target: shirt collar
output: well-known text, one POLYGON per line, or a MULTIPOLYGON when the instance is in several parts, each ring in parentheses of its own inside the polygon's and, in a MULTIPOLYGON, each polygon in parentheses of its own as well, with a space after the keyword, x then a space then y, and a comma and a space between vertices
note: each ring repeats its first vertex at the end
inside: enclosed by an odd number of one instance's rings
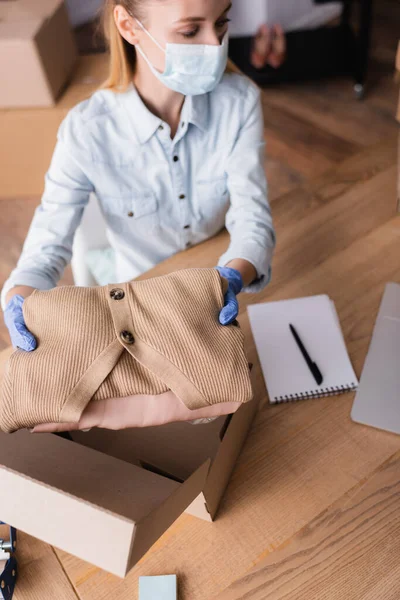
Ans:
POLYGON ((154 134, 161 123, 161 119, 154 115, 146 106, 140 97, 133 83, 131 83, 126 91, 118 95, 119 100, 126 112, 135 134, 140 144, 146 143, 154 134))
MULTIPOLYGON (((127 114, 136 136, 140 144, 145 144, 155 133, 162 123, 162 120, 151 112, 146 106, 140 97, 135 87, 132 82, 125 93, 118 94, 119 100, 127 114)), ((182 111, 182 120, 193 124, 203 131, 206 130, 208 119, 208 94, 196 96, 186 96, 182 111)))
POLYGON ((186 119, 188 123, 191 123, 198 127, 203 132, 206 130, 208 122, 208 112, 209 94, 202 94, 204 95, 190 96, 186 97, 182 113, 182 119, 186 119))

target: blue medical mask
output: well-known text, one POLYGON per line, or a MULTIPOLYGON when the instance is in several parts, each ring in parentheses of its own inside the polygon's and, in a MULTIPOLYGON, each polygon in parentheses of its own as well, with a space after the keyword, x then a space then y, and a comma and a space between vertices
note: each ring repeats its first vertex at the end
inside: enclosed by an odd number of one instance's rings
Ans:
POLYGON ((207 45, 177 44, 167 43, 165 50, 137 19, 138 24, 150 38, 166 55, 165 69, 163 73, 159 72, 151 63, 141 48, 137 45, 135 46, 157 78, 167 87, 186 96, 192 96, 204 94, 213 90, 219 83, 226 68, 228 56, 228 34, 225 35, 221 45, 207 45))

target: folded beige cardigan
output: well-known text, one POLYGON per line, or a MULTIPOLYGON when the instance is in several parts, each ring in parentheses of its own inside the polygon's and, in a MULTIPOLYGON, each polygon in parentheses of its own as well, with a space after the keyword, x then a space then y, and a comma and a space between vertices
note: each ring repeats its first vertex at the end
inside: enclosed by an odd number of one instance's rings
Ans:
POLYGON ((9 432, 46 423, 77 423, 90 401, 127 397, 137 394, 161 394, 171 389, 191 410, 223 402, 246 402, 252 399, 248 362, 244 350, 244 336, 239 326, 221 326, 218 319, 228 282, 214 269, 188 269, 157 278, 101 287, 58 287, 48 291, 35 290, 23 303, 23 312, 27 327, 38 340, 38 348, 30 354, 17 349, 9 359, 0 388, 0 429, 9 432))

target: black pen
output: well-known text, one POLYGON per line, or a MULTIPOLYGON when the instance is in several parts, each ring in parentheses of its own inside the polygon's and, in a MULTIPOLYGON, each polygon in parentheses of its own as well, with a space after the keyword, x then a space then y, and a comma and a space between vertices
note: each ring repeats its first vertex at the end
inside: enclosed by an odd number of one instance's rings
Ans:
POLYGON ((299 336, 296 330, 292 324, 289 325, 291 331, 302 354, 308 366, 318 385, 321 385, 323 381, 323 377, 316 363, 312 361, 299 336))

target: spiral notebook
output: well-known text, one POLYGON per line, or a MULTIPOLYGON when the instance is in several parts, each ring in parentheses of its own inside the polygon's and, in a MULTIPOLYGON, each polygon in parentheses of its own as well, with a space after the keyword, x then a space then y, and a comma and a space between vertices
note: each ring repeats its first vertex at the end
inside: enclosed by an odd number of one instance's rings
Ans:
POLYGON ((258 304, 248 306, 248 314, 267 389, 271 403, 284 402, 335 395, 357 389, 358 382, 349 358, 339 320, 334 304, 326 294, 292 300, 288 300, 258 304), (319 386, 316 382, 289 328, 290 323, 295 327, 310 357, 318 366, 323 376, 323 383, 319 386))

